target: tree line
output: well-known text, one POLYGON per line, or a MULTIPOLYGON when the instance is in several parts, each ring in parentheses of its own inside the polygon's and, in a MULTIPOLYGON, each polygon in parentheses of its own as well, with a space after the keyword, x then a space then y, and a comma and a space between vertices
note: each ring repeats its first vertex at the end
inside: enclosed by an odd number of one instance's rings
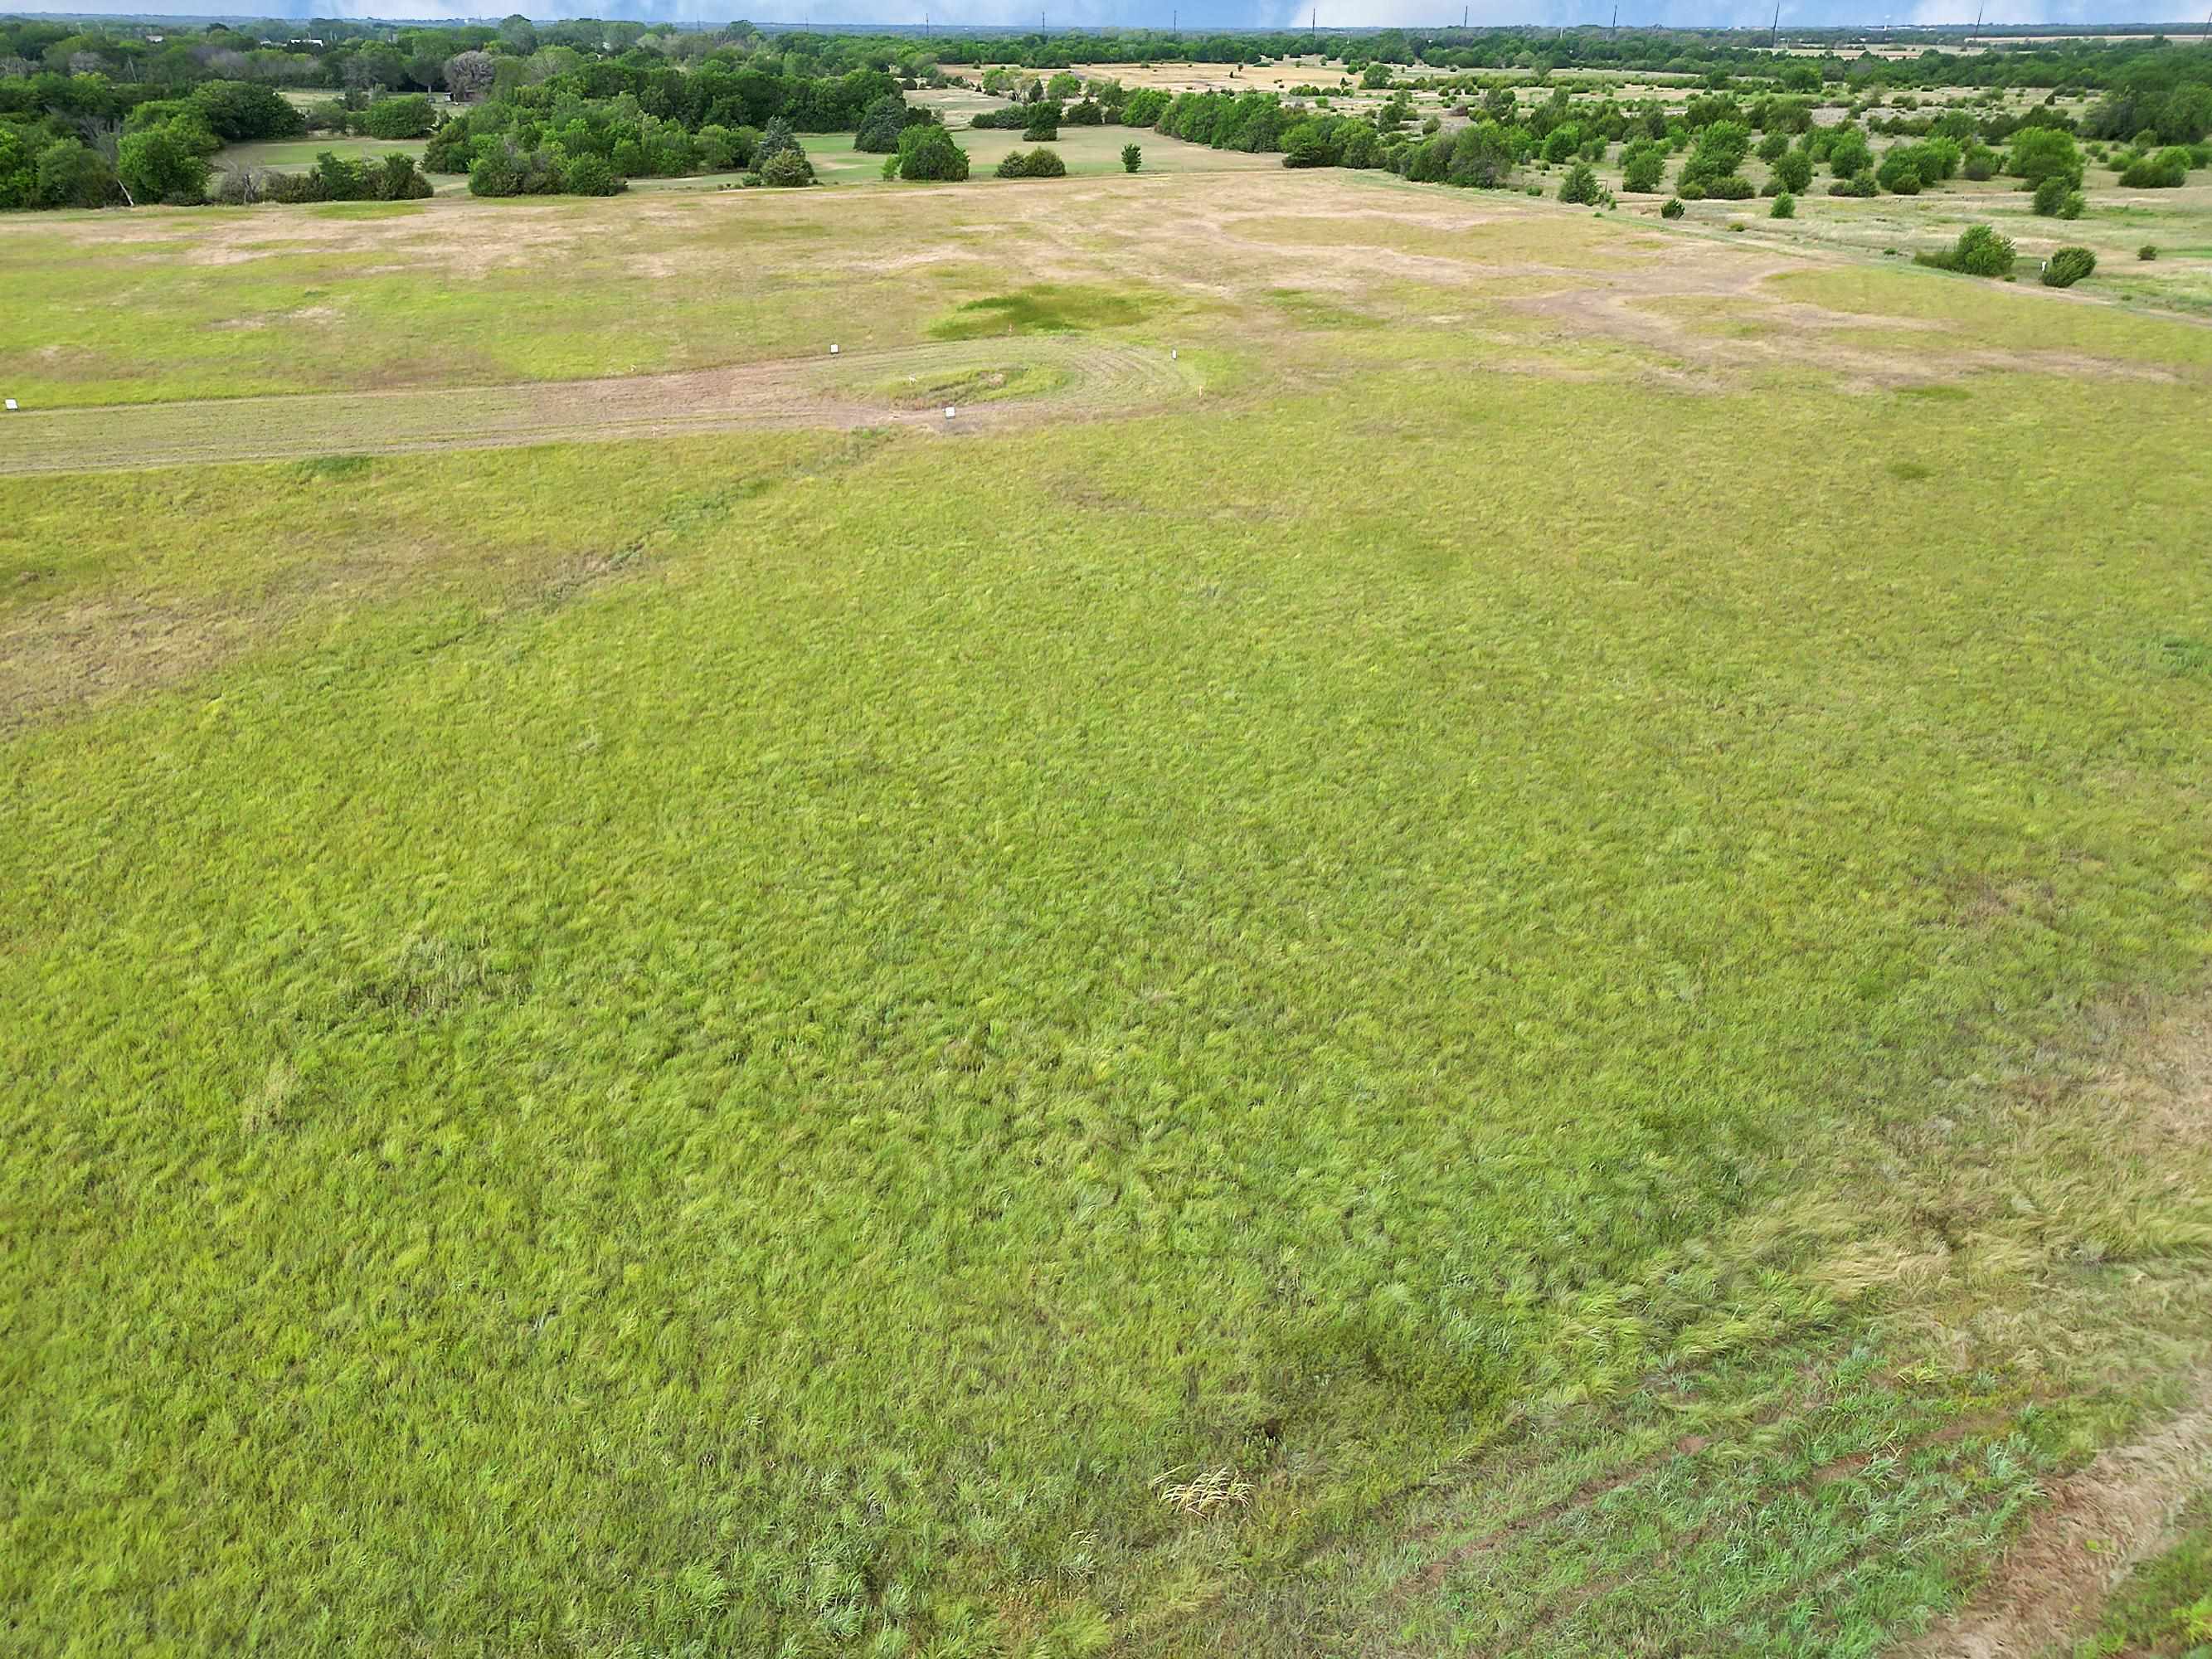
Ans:
MULTIPOLYGON (((1142 30, 1071 36, 964 35, 950 40, 790 31, 769 35, 742 21, 712 33, 584 20, 536 25, 518 15, 497 24, 434 28, 337 21, 187 29, 15 21, 0 24, 0 208, 203 201, 223 146, 319 131, 430 140, 426 168, 467 175, 480 194, 571 189, 602 193, 627 179, 728 170, 757 173, 782 153, 777 182, 805 182, 798 143, 761 149, 772 125, 788 133, 860 131, 873 112, 896 124, 879 148, 891 155, 906 127, 927 123, 899 94, 945 81, 945 66, 993 61, 981 85, 1014 100, 975 122, 1030 130, 1035 105, 1054 105, 1053 125, 1118 122, 1220 148, 1284 154, 1287 166, 1385 167, 1411 178, 1458 182, 1500 177, 1528 159, 1595 161, 1610 143, 1635 146, 1626 187, 1638 189, 1717 123, 1806 136, 1816 102, 1851 98, 1846 126, 1797 146, 1814 166, 1852 134, 1887 85, 2062 83, 2102 89, 2079 123, 2051 107, 1917 115, 1907 96, 1866 130, 1917 140, 1837 174, 1844 194, 1911 189, 1984 164, 1978 151, 2035 125, 2130 146, 2124 182, 2153 188, 2202 163, 2190 153, 2212 130, 2212 50, 2142 41, 2021 43, 1969 58, 1778 59, 1725 33, 1649 30, 1597 40, 1583 31, 1553 32, 1543 62, 1523 63, 1543 42, 1532 30, 1386 31, 1311 41, 1293 33, 1175 38, 1142 30), (1447 133, 1433 118, 1414 132, 1402 97, 1371 119, 1331 112, 1318 86, 1288 102, 1273 94, 1135 90, 1038 62, 1033 73, 1007 64, 1080 52, 1090 62, 1139 61, 1188 54, 1246 63, 1314 45, 1340 52, 1365 88, 1400 87, 1399 65, 1460 66, 1419 84, 1458 99, 1469 126, 1447 133), (1495 66, 1547 71, 1565 51, 1584 62, 1702 76, 1681 117, 1651 101, 1632 107, 1500 76, 1495 66), (327 88, 332 97, 299 107, 284 88, 327 88)), ((314 185, 222 179, 223 200, 368 187, 342 167, 318 165, 314 185)), ((1682 193, 1734 193, 1741 174, 1704 164, 1684 170, 1682 193)), ((393 167, 374 187, 408 195, 428 186, 393 167)), ((918 167, 950 167, 936 139, 922 137, 918 167)))

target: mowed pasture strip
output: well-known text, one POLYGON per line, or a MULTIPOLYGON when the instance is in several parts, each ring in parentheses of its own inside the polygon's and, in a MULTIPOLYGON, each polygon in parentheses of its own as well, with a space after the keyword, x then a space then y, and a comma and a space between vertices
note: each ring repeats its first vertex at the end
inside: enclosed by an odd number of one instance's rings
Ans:
POLYGON ((1007 336, 721 369, 535 385, 241 398, 16 412, 0 428, 0 460, 21 473, 109 471, 231 460, 270 460, 351 453, 392 454, 776 426, 842 428, 866 425, 949 425, 939 404, 927 402, 928 386, 980 370, 1054 368, 1066 380, 1029 395, 952 404, 958 429, 1158 406, 1194 389, 1197 378, 1162 350, 1125 342, 1007 336), (915 395, 901 399, 873 381, 912 381, 915 395))

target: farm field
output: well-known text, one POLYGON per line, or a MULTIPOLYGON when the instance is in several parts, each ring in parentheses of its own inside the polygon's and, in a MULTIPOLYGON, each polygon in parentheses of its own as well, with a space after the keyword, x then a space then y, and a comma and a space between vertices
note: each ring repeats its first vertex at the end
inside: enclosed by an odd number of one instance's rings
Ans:
POLYGON ((981 143, 969 185, 39 215, 0 238, 0 328, 16 413, 0 417, 0 1216, 3 1626, 24 1652, 912 1655, 1950 1654, 2001 1640, 2156 1651, 2200 1585, 2212 1454, 2212 510, 2200 478, 2212 330, 2105 291, 1978 283, 1880 258, 1878 220, 1730 233, 1711 202, 1680 223, 1220 153, 1111 127, 1062 135, 1073 179, 993 181, 981 143))

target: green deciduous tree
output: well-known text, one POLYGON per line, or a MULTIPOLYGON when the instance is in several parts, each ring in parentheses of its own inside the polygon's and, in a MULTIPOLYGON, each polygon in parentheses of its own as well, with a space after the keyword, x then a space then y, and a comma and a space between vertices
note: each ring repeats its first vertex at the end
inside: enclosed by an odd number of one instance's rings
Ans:
POLYGON ((381 98, 372 101, 361 117, 361 131, 368 136, 382 139, 402 140, 428 137, 434 128, 434 119, 428 96, 419 94, 381 98))
POLYGON ((854 149, 866 153, 890 154, 896 149, 899 138, 907 125, 908 108, 903 99, 893 94, 876 100, 863 112, 854 139, 854 149))
POLYGON ((1557 198, 1563 203, 1595 206, 1601 199, 1601 191, 1595 170, 1587 163, 1578 161, 1568 170, 1562 181, 1557 198))
POLYGON ((36 199, 37 172, 32 151, 21 133, 12 127, 0 125, 0 211, 31 207, 36 199))
POLYGON ((35 194, 39 205, 49 207, 91 208, 103 206, 115 195, 116 174, 106 160, 73 138, 54 142, 39 154, 35 172, 35 194))
POLYGON ((1913 146, 1898 145, 1885 153, 1875 173, 1876 183, 1883 189, 1899 195, 1917 195, 1923 188, 1923 181, 1913 146))
POLYGON ((617 177, 608 161, 594 153, 587 152, 568 159, 562 169, 563 188, 567 193, 586 196, 611 196, 626 189, 626 183, 617 177))
POLYGON ((1784 193, 1801 193, 1809 187, 1813 175, 1813 163, 1809 154, 1802 149, 1791 149, 1778 159, 1772 166, 1772 178, 1784 193))
POLYGON ((481 99, 491 93, 498 73, 498 61, 490 55, 479 50, 458 53, 445 60, 440 70, 446 88, 457 100, 470 101, 481 99))
POLYGON ((956 143, 948 130, 935 123, 908 128, 902 134, 896 154, 897 177, 908 180, 960 181, 969 177, 969 155, 956 143))
POLYGON ((2179 188, 2185 184, 2192 156, 2189 149, 2172 145, 2133 162, 2119 174, 2118 183, 2124 187, 2134 189, 2179 188))
POLYGON ((2079 149, 2072 135, 2051 127, 2039 126, 2022 129, 2013 138, 2008 169, 2031 190, 2051 177, 2064 177, 2069 187, 2078 188, 2082 181, 2083 165, 2079 149))
POLYGON ((173 123, 125 136, 119 142, 117 177, 133 199, 140 203, 163 202, 176 204, 197 204, 204 201, 210 166, 198 147, 175 131, 173 123))

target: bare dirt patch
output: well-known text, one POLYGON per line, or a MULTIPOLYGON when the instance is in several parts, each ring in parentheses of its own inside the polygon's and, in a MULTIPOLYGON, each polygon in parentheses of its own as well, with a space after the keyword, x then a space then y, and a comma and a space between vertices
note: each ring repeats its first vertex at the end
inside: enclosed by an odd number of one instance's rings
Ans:
POLYGON ((2131 1567, 2164 1543, 2177 1513, 2212 1474, 2212 1376, 2199 1376, 2191 1405, 2142 1439, 2102 1453, 2087 1469, 2057 1484, 2048 1505, 2006 1553, 1973 1606, 1903 1650, 1905 1659, 2033 1659, 2060 1644, 2090 1622, 2103 1601, 2131 1567))

